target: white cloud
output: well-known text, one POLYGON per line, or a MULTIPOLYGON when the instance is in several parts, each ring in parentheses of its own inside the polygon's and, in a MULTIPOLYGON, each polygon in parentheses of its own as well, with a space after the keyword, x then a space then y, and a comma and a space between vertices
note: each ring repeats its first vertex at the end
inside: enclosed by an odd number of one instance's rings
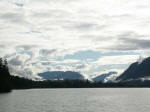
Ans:
MULTIPOLYGON (((7 26, 1 22, 2 29, 1 32, 2 37, 5 37, 0 41, 6 41, 6 43, 13 40, 14 46, 18 44, 22 44, 26 43, 39 45, 45 48, 50 49, 60 49, 60 51, 66 49, 69 51, 71 49, 76 51, 81 49, 86 49, 111 50, 112 46, 116 46, 120 41, 118 35, 123 34, 129 31, 138 34, 143 34, 149 36, 148 30, 149 25, 147 23, 146 27, 145 24, 149 19, 149 15, 148 10, 150 10, 147 6, 149 2, 148 0, 131 1, 127 0, 120 0, 116 2, 108 0, 92 1, 87 1, 83 0, 79 1, 70 1, 66 0, 56 1, 44 1, 38 0, 18 1, 12 0, 14 1, 6 1, 2 0, 0 4, 5 5, 1 8, 5 9, 1 15, 0 19, 6 23, 7 23, 7 26), (24 4, 24 7, 20 8, 13 3, 24 4), (82 35, 86 35, 85 38, 82 38, 82 35), (32 31, 40 32, 41 33, 36 33, 32 31), (9 7, 4 7, 6 4, 9 7)), ((132 38, 132 34, 129 38, 132 38)), ((116 48, 117 51, 120 48, 116 48)), ((132 49, 136 51, 136 48, 132 49)))
POLYGON ((66 59, 61 61, 57 61, 55 62, 59 64, 63 64, 76 63, 80 63, 82 61, 75 59, 66 59))
POLYGON ((100 58, 95 62, 93 62, 99 65, 106 65, 121 64, 130 64, 138 60, 139 59, 139 55, 119 55, 115 56, 105 56, 100 58))
MULTIPOLYGON (((35 69, 38 71, 45 70, 43 65, 39 65, 39 70, 35 66, 31 66, 31 63, 38 63, 40 61, 39 56, 43 57, 52 58, 62 57, 68 54, 72 54, 76 52, 86 50, 109 51, 117 51, 121 52, 124 51, 137 52, 141 51, 144 52, 150 50, 150 31, 149 33, 150 26, 149 21, 150 13, 149 0, 95 0, 30 0, 0 0, 0 49, 1 55, 12 59, 11 63, 15 64, 14 60, 19 61, 17 57, 11 56, 14 54, 18 55, 22 52, 27 53, 32 53, 29 58, 27 64, 24 65, 24 68, 35 69)), ((98 65, 117 64, 128 64, 137 60, 139 56, 135 55, 128 55, 124 56, 106 56, 101 58, 96 62, 98 65)), ((76 67, 73 67, 72 69, 76 68, 76 70, 83 66, 88 70, 92 69, 93 65, 82 63, 76 67)), ((77 63, 77 60, 65 60, 59 63, 77 63)), ((71 68, 66 68, 61 68, 67 70, 71 68)), ((53 69, 53 66, 48 69, 53 69)), ((21 59, 20 65, 23 61, 21 59)), ((58 63, 56 58, 55 62, 58 63)))

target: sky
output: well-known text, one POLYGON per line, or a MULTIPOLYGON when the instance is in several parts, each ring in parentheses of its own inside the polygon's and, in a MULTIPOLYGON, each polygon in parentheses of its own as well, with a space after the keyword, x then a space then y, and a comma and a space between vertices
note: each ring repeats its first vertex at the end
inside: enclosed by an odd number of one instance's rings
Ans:
POLYGON ((0 56, 8 59, 8 61, 11 74, 25 77, 30 78, 38 78, 37 74, 48 71, 76 71, 81 73, 88 78, 96 76, 106 72, 115 71, 119 74, 121 73, 132 63, 150 55, 150 12, 150 0, 0 0, 0 56))

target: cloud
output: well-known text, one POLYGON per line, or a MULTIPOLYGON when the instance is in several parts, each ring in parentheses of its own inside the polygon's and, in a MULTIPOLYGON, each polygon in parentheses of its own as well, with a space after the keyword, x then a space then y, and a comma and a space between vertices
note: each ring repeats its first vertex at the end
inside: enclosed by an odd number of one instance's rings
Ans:
POLYGON ((12 57, 10 59, 9 57, 8 63, 15 66, 20 66, 25 65, 25 64, 28 60, 29 62, 30 56, 25 54, 23 55, 10 56, 12 57))
POLYGON ((9 62, 9 64, 16 66, 18 66, 22 65, 22 61, 20 60, 16 57, 16 58, 11 59, 9 62))
POLYGON ((51 55, 57 51, 56 49, 50 49, 52 50, 46 49, 42 49, 39 51, 41 55, 42 56, 46 57, 51 55))
POLYGON ((145 48, 143 49, 148 49, 149 51, 150 47, 150 40, 148 39, 140 39, 126 38, 121 38, 121 42, 122 40, 125 44, 126 42, 130 43, 130 47, 132 45, 133 46, 137 49, 143 50, 141 49, 145 48))
POLYGON ((139 59, 139 55, 119 55, 115 56, 105 56, 100 58, 95 62, 93 62, 99 65, 108 65, 123 64, 130 64, 138 60, 139 59))
POLYGON ((118 37, 118 44, 113 45, 111 49, 113 50, 126 51, 134 51, 138 50, 136 51, 140 50, 138 51, 142 50, 146 50, 145 51, 150 49, 149 43, 150 45, 150 40, 148 35, 142 35, 132 32, 125 32, 127 33, 119 34, 118 37))
POLYGON ((38 46, 34 45, 18 45, 17 47, 16 45, 16 50, 18 50, 29 51, 36 47, 38 46))
MULTIPOLYGON (((23 42, 15 42, 15 44, 23 44, 28 42, 32 44, 35 43, 38 45, 42 45, 43 48, 57 49, 68 49, 68 51, 71 49, 76 51, 80 50, 80 48, 84 49, 99 50, 112 50, 122 50, 127 51, 131 49, 134 50, 139 50, 130 45, 123 46, 119 49, 119 47, 115 45, 117 44, 119 45, 121 37, 118 37, 118 34, 127 32, 129 30, 136 33, 141 29, 145 29, 146 32, 148 30, 140 24, 144 24, 148 19, 146 15, 144 19, 142 18, 138 18, 137 15, 142 15, 146 13, 138 13, 139 11, 144 12, 143 10, 149 10, 149 7, 137 9, 137 10, 134 14, 132 9, 136 10, 135 9, 140 6, 146 6, 145 2, 149 1, 141 2, 142 1, 134 2, 130 2, 124 3, 124 1, 118 2, 115 4, 111 1, 88 1, 83 0, 74 2, 66 0, 60 1, 39 1, 41 0, 35 1, 36 0, 26 2, 24 1, 1 2, 5 4, 9 4, 8 11, 5 11, 0 15, 1 19, 7 22, 11 22, 11 24, 8 24, 10 30, 16 29, 15 31, 9 33, 12 35, 8 35, 3 31, 5 38, 7 35, 7 38, 2 40, 8 41, 6 40, 11 38, 15 39, 13 40, 18 39, 18 37, 22 38, 23 42), (28 31, 32 32, 33 31, 41 32, 42 33, 37 35, 33 33, 28 36, 17 32, 28 32, 28 31), (24 8, 14 8, 13 3, 24 4, 24 8), (108 11, 107 8, 113 9, 108 11), (126 24, 124 24, 124 20, 126 20, 126 24), (135 23, 130 25, 130 22, 135 23), (134 31, 136 26, 137 31, 134 31), (82 2, 84 5, 80 5, 82 2), (53 7, 55 3, 56 7, 53 7), (133 27, 134 29, 128 29, 133 27), (106 10, 102 12, 101 10, 106 10), (99 11, 102 13, 97 12, 99 11)), ((143 50, 146 48, 141 46, 143 50)), ((143 30, 139 33, 144 33, 143 30)), ((145 34, 148 36, 150 34, 145 34)))
MULTIPOLYGON (((149 5, 150 1, 148 0, 117 0, 98 0, 100 1, 93 0, 91 1, 83 0, 20 0, 1 0, 0 3, 0 56, 8 58, 9 62, 12 66, 15 66, 13 70, 19 71, 20 65, 24 64, 22 70, 28 71, 30 70, 29 74, 35 74, 40 71, 51 70, 56 69, 73 70, 94 71, 96 65, 101 66, 111 64, 128 64, 138 58, 134 54, 136 52, 148 52, 150 49, 150 34, 149 30, 150 28, 149 19, 150 13, 146 13, 150 11, 149 5), (75 53, 80 51, 82 55, 83 52, 89 50, 93 51, 102 52, 132 52, 133 55, 127 56, 109 56, 107 55, 104 57, 99 56, 99 61, 91 63, 91 61, 84 62, 83 63, 81 59, 77 60, 68 60, 64 59, 65 56, 70 54, 74 55, 75 53), (29 57, 27 61, 23 61, 23 57, 20 59, 21 55, 28 55, 29 57), (56 65, 61 64, 57 68, 56 65), (48 62, 42 62, 43 60, 48 62)), ((19 74, 22 72, 17 72, 14 74, 19 74)))
POLYGON ((75 59, 67 59, 63 60, 55 61, 55 63, 60 64, 71 64, 72 62, 72 64, 76 63, 80 63, 82 61, 75 59))

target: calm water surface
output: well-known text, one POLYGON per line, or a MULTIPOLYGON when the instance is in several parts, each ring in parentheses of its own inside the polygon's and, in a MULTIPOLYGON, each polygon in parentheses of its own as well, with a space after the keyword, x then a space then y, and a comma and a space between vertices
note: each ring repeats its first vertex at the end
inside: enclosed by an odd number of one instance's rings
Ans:
POLYGON ((142 88, 138 89, 134 88, 123 89, 117 88, 100 88, 96 89, 40 89, 20 90, 15 90, 11 93, 5 94, 0 94, 0 112, 150 112, 150 89, 146 88, 142 88))

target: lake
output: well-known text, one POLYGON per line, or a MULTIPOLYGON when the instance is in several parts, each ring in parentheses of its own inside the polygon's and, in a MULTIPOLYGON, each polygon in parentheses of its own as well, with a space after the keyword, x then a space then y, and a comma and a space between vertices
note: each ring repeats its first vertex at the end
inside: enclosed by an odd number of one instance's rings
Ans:
POLYGON ((38 89, 18 90, 13 90, 13 92, 5 94, 0 94, 0 112, 149 112, 150 110, 150 89, 148 88, 93 88, 89 89, 38 89))

